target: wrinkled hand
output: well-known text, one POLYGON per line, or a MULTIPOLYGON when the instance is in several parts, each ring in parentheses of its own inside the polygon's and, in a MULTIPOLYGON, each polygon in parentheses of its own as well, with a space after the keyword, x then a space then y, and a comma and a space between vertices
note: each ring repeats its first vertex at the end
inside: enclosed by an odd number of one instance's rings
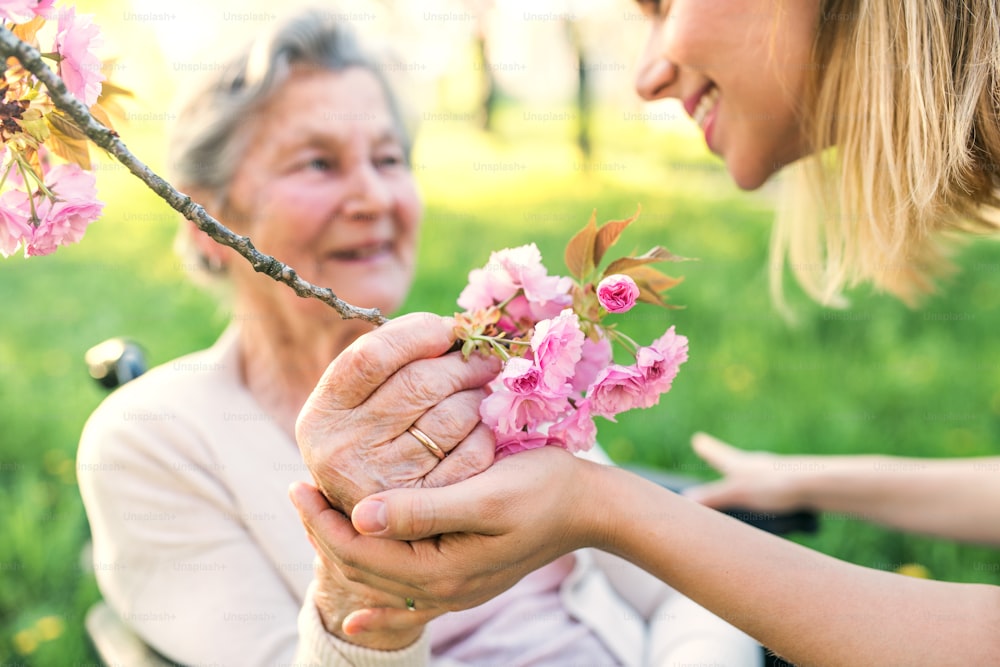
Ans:
POLYGON ((817 457, 779 455, 767 452, 750 452, 738 449, 704 433, 698 433, 692 439, 692 446, 698 456, 724 475, 722 479, 685 490, 684 495, 705 505, 715 508, 737 507, 754 510, 774 512, 790 511, 803 508, 804 503, 800 489, 805 478, 810 472, 822 469, 817 457))
MULTIPOLYGON (((292 488, 292 495, 304 524, 321 551, 351 581, 377 588, 401 599, 414 598, 418 609, 437 613, 472 608, 505 591, 529 573, 567 553, 587 545, 602 517, 602 506, 588 498, 589 473, 602 467, 575 457, 560 448, 546 447, 503 458, 483 473, 448 487, 418 490, 400 489, 379 493, 354 507, 353 522, 329 507, 320 493, 303 483, 292 488)), ((396 609, 367 609, 358 625, 368 630, 384 629, 404 619, 408 611, 396 609)))
POLYGON ((358 499, 376 492, 397 487, 441 486, 457 482, 487 468, 494 459, 494 441, 491 431, 480 422, 478 406, 486 394, 483 388, 500 371, 499 360, 475 355, 466 362, 458 352, 447 353, 455 340, 452 320, 424 312, 398 317, 354 342, 330 364, 297 418, 296 437, 303 457, 318 485, 334 507, 349 513, 358 499), (448 455, 442 462, 405 429, 414 425, 432 438, 448 455))
POLYGON ((343 640, 378 650, 397 650, 409 646, 419 638, 427 622, 437 615, 426 612, 412 612, 405 608, 405 601, 372 588, 347 580, 336 566, 330 563, 318 548, 313 577, 316 582, 313 598, 327 632, 343 640), (357 619, 365 616, 357 610, 381 609, 401 606, 400 613, 391 626, 383 625, 378 631, 368 632, 358 626, 357 619))

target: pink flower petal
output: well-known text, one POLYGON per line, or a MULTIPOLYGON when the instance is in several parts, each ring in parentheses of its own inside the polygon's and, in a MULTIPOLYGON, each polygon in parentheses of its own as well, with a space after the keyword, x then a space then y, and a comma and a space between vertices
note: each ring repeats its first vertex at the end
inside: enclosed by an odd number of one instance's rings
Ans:
POLYGON ((96 103, 101 91, 101 83, 105 78, 101 71, 102 63, 91 51, 102 44, 99 28, 91 23, 91 16, 87 15, 76 16, 74 7, 62 9, 59 14, 55 48, 60 55, 59 74, 65 83, 69 92, 89 107, 96 103))

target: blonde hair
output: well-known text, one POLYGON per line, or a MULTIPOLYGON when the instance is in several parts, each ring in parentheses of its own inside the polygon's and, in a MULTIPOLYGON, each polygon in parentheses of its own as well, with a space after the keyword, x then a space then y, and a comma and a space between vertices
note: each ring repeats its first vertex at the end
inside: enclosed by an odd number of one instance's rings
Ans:
POLYGON ((804 97, 805 127, 816 153, 792 166, 772 238, 771 288, 777 304, 783 304, 781 283, 785 262, 808 294, 825 304, 842 305, 841 290, 866 280, 911 304, 934 287, 934 279, 951 269, 947 251, 956 232, 991 232, 1000 228, 997 168, 1000 161, 1000 8, 995 0, 823 0, 814 50, 815 76, 811 77, 804 97))

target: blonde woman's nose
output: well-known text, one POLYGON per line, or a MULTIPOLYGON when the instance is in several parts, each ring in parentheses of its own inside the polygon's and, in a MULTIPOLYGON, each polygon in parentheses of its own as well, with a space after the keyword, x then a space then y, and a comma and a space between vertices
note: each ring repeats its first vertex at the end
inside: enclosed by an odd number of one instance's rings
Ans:
POLYGON ((650 101, 669 97, 672 84, 676 82, 678 75, 678 69, 676 65, 662 56, 652 56, 643 59, 638 66, 635 83, 636 90, 643 99, 650 101))

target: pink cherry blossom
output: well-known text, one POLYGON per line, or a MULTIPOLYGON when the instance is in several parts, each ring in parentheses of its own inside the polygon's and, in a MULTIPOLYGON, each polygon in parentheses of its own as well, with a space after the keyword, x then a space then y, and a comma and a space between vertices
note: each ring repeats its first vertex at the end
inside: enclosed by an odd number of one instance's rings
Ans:
POLYGON ((469 273, 469 282, 459 298, 459 305, 469 311, 499 306, 501 311, 496 327, 519 340, 505 357, 504 370, 488 385, 491 392, 480 405, 480 416, 495 436, 497 458, 544 446, 560 446, 571 452, 587 451, 597 441, 596 415, 612 421, 619 413, 656 404, 663 393, 669 390, 680 364, 687 360, 687 338, 677 335, 673 327, 649 346, 637 348, 635 342, 627 345, 638 361, 632 366, 613 364, 612 338, 600 323, 605 314, 625 312, 636 304, 641 291, 631 277, 622 274, 606 277, 596 288, 592 283, 577 285, 569 278, 548 275, 535 244, 493 252, 487 265, 469 273), (520 345, 530 333, 529 350, 520 345))
POLYGON ((457 302, 459 306, 468 311, 487 308, 492 305, 502 302, 514 295, 517 289, 509 275, 496 268, 492 268, 492 263, 483 269, 474 269, 469 273, 467 285, 460 294, 457 302))
POLYGON ((480 309, 512 300, 506 309, 514 322, 531 321, 553 317, 573 301, 569 293, 573 282, 567 277, 549 276, 541 260, 541 255, 535 243, 523 246, 492 252, 486 267, 470 271, 468 284, 459 297, 458 305, 466 310, 480 309), (524 297, 516 296, 520 289, 524 297))
MULTIPOLYGON (((29 215, 23 208, 19 207, 15 198, 18 191, 9 191, 0 198, 0 252, 5 258, 14 254, 22 244, 26 245, 30 240, 33 229, 29 222, 29 215)), ((26 195, 21 194, 26 200, 26 195)))
POLYGON ((495 453, 495 461, 509 455, 554 444, 560 444, 544 433, 537 431, 520 431, 504 436, 502 439, 498 437, 495 453))
POLYGON ((542 370, 531 360, 524 358, 516 357, 509 360, 505 365, 500 377, 504 387, 517 394, 534 394, 544 387, 542 370))
POLYGON ((530 281, 533 276, 542 275, 547 275, 547 270, 542 263, 541 254, 536 244, 532 243, 523 246, 505 249, 492 253, 489 263, 488 268, 494 267, 509 276, 515 284, 522 285, 530 281))
POLYGON ((610 364, 612 360, 612 346, 609 338, 603 337, 596 341, 588 337, 583 342, 581 359, 576 366, 572 382, 572 391, 577 392, 584 392, 596 378, 599 372, 610 364))
POLYGON ((498 391, 488 396, 480 405, 480 415, 484 423, 493 430, 498 439, 521 431, 525 429, 534 430, 539 426, 560 416, 569 406, 567 398, 556 394, 542 392, 526 394, 519 394, 509 391, 498 391))
POLYGON ((571 452, 587 451, 595 444, 597 430, 590 409, 590 402, 585 400, 579 403, 575 409, 551 425, 548 431, 548 438, 571 452))
POLYGON ((531 322, 555 317, 563 310, 572 304, 572 296, 568 293, 573 284, 568 278, 546 277, 540 280, 523 295, 515 297, 505 309, 514 321, 531 322), (542 286, 543 280, 555 280, 550 285, 542 286))
POLYGON ((565 309, 557 318, 542 320, 536 324, 530 343, 535 362, 544 373, 544 381, 551 389, 560 386, 573 377, 577 363, 581 358, 585 337, 580 328, 579 317, 570 309, 565 309))
POLYGON ((35 15, 45 17, 43 18, 50 19, 55 18, 57 10, 54 6, 56 0, 39 0, 34 8, 35 15))
POLYGON ((669 390, 679 370, 679 366, 688 359, 688 339, 684 336, 676 334, 675 327, 671 326, 660 338, 656 340, 648 347, 641 347, 636 354, 637 360, 636 364, 650 386, 651 390, 661 394, 669 390))
MULTIPOLYGON (((96 199, 95 177, 93 173, 85 171, 75 164, 63 164, 53 168, 46 177, 46 184, 56 197, 55 203, 47 198, 36 198, 35 209, 39 221, 26 248, 26 255, 31 256, 52 254, 58 246, 77 242, 82 239, 87 227, 99 217, 104 205, 96 199)), ((23 211, 28 210, 27 195, 13 190, 14 197, 20 193, 19 209, 23 211)))
POLYGON ((101 71, 101 62, 91 51, 102 44, 99 28, 91 23, 91 15, 76 15, 73 7, 61 10, 59 14, 55 48, 61 57, 59 64, 59 74, 65 83, 69 92, 89 107, 96 103, 101 91, 101 83, 105 78, 101 71))
POLYGON ((614 274, 601 280, 597 287, 597 296, 600 303, 609 313, 621 313, 629 311, 636 304, 640 291, 633 278, 623 274, 614 274))
POLYGON ((512 434, 526 429, 535 431, 538 426, 559 416, 568 409, 569 384, 552 390, 544 380, 543 371, 532 360, 517 357, 509 359, 500 375, 501 386, 493 391, 480 405, 480 417, 499 436, 512 434))
POLYGON ((0 18, 15 23, 23 23, 32 19, 37 15, 44 15, 48 17, 53 0, 44 0, 41 2, 38 0, 0 0, 0 18))
POLYGON ((592 414, 599 415, 614 421, 614 416, 638 406, 645 394, 645 379, 640 371, 634 366, 623 366, 616 364, 612 364, 601 371, 596 379, 587 392, 587 398, 590 402, 592 414))

